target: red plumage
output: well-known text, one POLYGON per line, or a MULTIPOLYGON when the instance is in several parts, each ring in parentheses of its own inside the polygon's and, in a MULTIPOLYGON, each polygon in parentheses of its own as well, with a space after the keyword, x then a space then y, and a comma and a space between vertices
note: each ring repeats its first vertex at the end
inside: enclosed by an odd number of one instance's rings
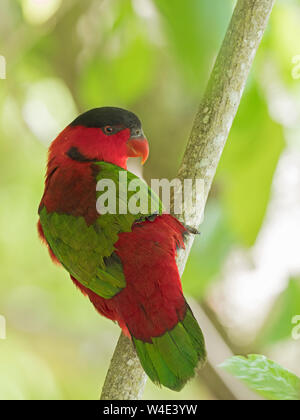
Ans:
POLYGON ((115 245, 116 251, 122 262, 127 285, 125 289, 109 300, 101 298, 89 289, 84 287, 73 278, 74 283, 88 296, 95 307, 102 315, 117 321, 125 334, 150 343, 152 337, 160 336, 166 331, 171 329, 184 318, 186 308, 181 286, 180 278, 175 260, 177 246, 183 246, 182 236, 186 229, 171 215, 163 215, 158 217, 152 222, 148 221, 134 225, 131 233, 120 233, 118 241, 115 245))
MULTIPOLYGON (((115 245, 116 251, 122 262, 127 286, 113 298, 108 300, 97 295, 72 278, 77 287, 89 298, 99 313, 119 323, 125 334, 132 335, 145 341, 149 341, 151 337, 158 336, 171 329, 184 317, 186 308, 175 258, 176 254, 176 247, 183 246, 183 235, 186 230, 179 221, 170 215, 165 214, 157 217, 153 222, 147 221, 134 225, 132 232, 119 234, 119 240, 115 245)), ((93 224, 99 215, 96 209, 96 195, 95 166, 88 159, 106 160, 126 169, 127 153, 125 143, 130 135, 128 130, 123 130, 122 134, 118 136, 116 144, 102 135, 99 129, 82 127, 67 127, 52 144, 49 150, 49 156, 45 187, 45 191, 41 201, 40 208, 45 206, 48 212, 64 213, 78 217, 84 217, 88 225, 93 224), (72 146, 82 150, 83 143, 86 162, 78 162, 69 158, 66 153, 72 146)), ((38 228, 40 237, 46 242, 40 222, 38 228)), ((48 245, 51 258, 54 262, 59 263, 56 257, 48 245)))
MULTIPOLYGON (((120 228, 117 240, 109 252, 107 269, 116 270, 105 274, 115 279, 109 284, 108 295, 103 294, 101 287, 106 290, 107 284, 99 276, 96 290, 103 296, 114 296, 109 298, 103 298, 71 276, 72 281, 90 300, 99 313, 119 324, 125 334, 133 339, 138 355, 145 370, 152 380, 175 390, 180 390, 189 378, 193 376, 198 362, 205 363, 205 347, 202 333, 183 295, 180 278, 176 262, 177 249, 184 246, 183 238, 187 230, 176 218, 167 214, 150 216, 145 221, 135 220, 129 233, 120 228), (121 288, 113 283, 124 274, 125 280, 121 277, 121 288)), ((140 121, 133 113, 117 108, 98 108, 81 115, 57 137, 50 147, 44 194, 40 203, 39 212, 46 208, 47 212, 84 218, 87 226, 93 225, 100 216, 96 208, 97 195, 96 190, 97 175, 100 168, 95 162, 108 162, 126 170, 126 164, 129 157, 142 157, 143 162, 147 159, 149 151, 148 143, 144 137, 140 121)), ((42 218, 43 225, 48 238, 63 263, 73 273, 78 273, 75 260, 68 260, 68 254, 74 249, 64 242, 63 230, 53 221, 56 217, 50 218, 55 234, 51 236, 47 220, 42 218), (66 250, 65 254, 60 254, 61 249, 66 250)), ((48 246, 51 258, 56 263, 60 263, 46 240, 40 221, 38 227, 39 236, 48 246)), ((97 265, 98 257, 93 248, 86 248, 90 251, 97 265)), ((86 253, 83 260, 79 260, 78 268, 82 262, 90 264, 86 253)), ((76 232, 79 236, 86 230, 83 224, 76 232)), ((77 247, 73 252, 80 254, 77 247)), ((70 231, 75 239, 74 231, 70 231)))

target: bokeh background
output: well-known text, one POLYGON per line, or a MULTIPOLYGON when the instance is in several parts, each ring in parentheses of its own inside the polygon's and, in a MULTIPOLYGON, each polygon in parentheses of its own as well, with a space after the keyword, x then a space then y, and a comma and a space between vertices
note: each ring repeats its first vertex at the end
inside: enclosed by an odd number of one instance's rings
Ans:
MULTIPOLYGON (((144 178, 174 178, 180 163, 195 113, 232 13, 234 2, 230 0, 0 0, 0 53, 7 61, 6 78, 0 81, 0 314, 6 318, 6 340, 0 338, 0 399, 98 399, 120 328, 98 315, 87 300, 76 290, 65 272, 52 264, 36 233, 37 209, 42 192, 47 148, 52 139, 79 113, 90 108, 107 105, 119 106, 134 110, 141 118, 151 146, 151 157, 144 169, 144 178)), ((300 313, 300 58, 300 0, 278 0, 258 54, 211 192, 200 237, 196 241, 183 278, 185 293, 204 309, 219 335, 234 354, 263 353, 299 375, 300 342, 292 338, 292 318, 300 313)), ((216 366, 215 371, 198 376, 179 394, 147 384, 145 399, 225 399, 231 386, 219 382, 216 366)), ((228 355, 217 345, 218 360, 223 361, 228 355)))

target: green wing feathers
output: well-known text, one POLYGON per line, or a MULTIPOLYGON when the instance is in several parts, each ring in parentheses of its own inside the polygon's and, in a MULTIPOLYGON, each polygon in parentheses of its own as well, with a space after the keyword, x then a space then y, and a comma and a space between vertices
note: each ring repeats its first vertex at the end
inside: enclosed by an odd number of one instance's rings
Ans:
MULTIPOLYGON (((121 226, 124 222, 126 231, 130 231, 133 222, 138 219, 142 221, 153 214, 161 214, 163 210, 163 206, 159 198, 149 187, 143 180, 130 172, 109 163, 103 162, 96 164, 100 167, 100 171, 97 177, 97 182, 104 180, 112 180, 116 188, 116 195, 117 199, 116 204, 116 212, 118 216, 118 222, 121 226), (131 213, 127 208, 129 202, 135 198, 137 192, 141 200, 137 199, 137 205, 139 208, 136 214, 131 213), (120 173, 122 178, 126 176, 128 186, 131 184, 135 191, 128 190, 124 195, 124 186, 120 185, 120 173), (126 214, 122 214, 119 208, 127 209, 126 214), (130 225, 128 226, 128 221, 130 225)), ((108 214, 102 216, 105 216, 106 220, 110 220, 112 215, 108 214)), ((97 198, 99 197, 102 192, 97 192, 97 198)))
POLYGON ((114 250, 113 245, 108 239, 99 234, 99 230, 93 226, 88 226, 82 217, 78 218, 73 216, 47 212, 46 208, 43 208, 40 214, 40 218, 45 236, 52 250, 58 259, 71 275, 77 279, 82 284, 104 298, 109 298, 113 296, 126 286, 125 278, 123 272, 121 262, 113 259, 110 264, 107 264, 112 256, 114 250))
MULTIPOLYGON (((99 171, 95 177, 95 184, 102 180, 113 180, 116 196, 116 214, 108 213, 99 214, 92 224, 88 225, 84 217, 77 217, 71 214, 48 212, 45 206, 41 208, 40 219, 44 235, 55 256, 73 277, 84 286, 105 299, 111 299, 127 286, 121 261, 116 253, 115 245, 118 241, 121 233, 131 232, 134 224, 150 218, 155 207, 155 213, 162 214, 162 205, 158 197, 153 193, 149 187, 133 174, 109 163, 101 162, 94 164, 99 167, 99 171), (127 182, 139 181, 137 190, 133 191, 128 190, 123 196, 124 187, 119 183, 120 173, 127 176, 127 182), (136 207, 141 209, 134 214, 128 211, 123 214, 119 210, 120 205, 126 208, 131 199, 136 200, 136 207), (139 202, 135 192, 139 192, 140 201, 147 204, 147 210, 139 202)), ((196 368, 204 364, 206 356, 204 339, 201 330, 190 309, 187 304, 185 318, 172 329, 157 337, 152 337, 146 342, 132 337, 138 355, 145 371, 154 383, 165 386, 176 391, 180 391, 188 380, 194 376, 196 368)), ((95 185, 95 198, 89 206, 95 206, 98 199, 103 191, 96 191, 95 185)))
POLYGON ((159 337, 152 338, 152 343, 147 343, 133 338, 138 356, 145 371, 152 381, 158 385, 162 385, 175 391, 179 391, 183 388, 187 381, 195 375, 195 371, 197 367, 201 368, 204 364, 206 359, 206 355, 204 338, 201 330, 188 305, 184 320, 180 322, 170 331, 159 337))
MULTIPOLYGON (((148 203, 149 213, 145 212, 136 214, 114 214, 108 213, 99 216, 92 225, 88 226, 84 218, 54 212, 48 213, 45 207, 40 211, 40 219, 44 234, 50 247, 60 262, 75 279, 98 295, 106 299, 110 299, 126 287, 122 264, 115 253, 114 244, 118 241, 120 232, 130 232, 135 221, 142 221, 151 215, 151 201, 158 210, 158 214, 162 212, 162 205, 159 199, 149 188, 146 183, 141 182, 140 194, 148 203)), ((120 194, 119 172, 127 173, 128 183, 133 180, 141 180, 133 174, 115 165, 104 162, 94 163, 99 166, 99 172, 96 177, 96 182, 106 179, 113 181, 116 188, 116 200, 118 204, 121 198, 120 194)), ((96 207, 96 201, 101 193, 95 188, 95 201, 90 205, 96 207)), ((128 190, 127 199, 131 198, 136 192, 128 190)))

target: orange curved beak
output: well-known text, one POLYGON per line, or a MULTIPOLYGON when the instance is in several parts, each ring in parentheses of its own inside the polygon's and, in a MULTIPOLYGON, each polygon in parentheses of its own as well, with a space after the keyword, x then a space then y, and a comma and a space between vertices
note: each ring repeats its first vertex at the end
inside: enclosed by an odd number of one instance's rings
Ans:
POLYGON ((139 136, 141 137, 131 137, 127 142, 127 156, 130 157, 141 157, 142 159, 141 163, 143 164, 147 161, 149 154, 149 145, 147 139, 143 136, 144 137, 139 136))

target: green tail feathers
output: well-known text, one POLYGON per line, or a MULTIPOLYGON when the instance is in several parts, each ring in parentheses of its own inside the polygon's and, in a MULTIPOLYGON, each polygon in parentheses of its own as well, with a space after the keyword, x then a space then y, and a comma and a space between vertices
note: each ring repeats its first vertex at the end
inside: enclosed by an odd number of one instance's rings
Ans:
POLYGON ((184 320, 176 325, 171 331, 167 331, 164 335, 152 339, 152 344, 141 341, 133 337, 133 341, 135 345, 138 356, 145 371, 151 380, 158 385, 162 385, 175 391, 179 391, 183 388, 187 381, 195 375, 195 369, 204 365, 206 358, 205 344, 202 332, 188 305, 184 320))

